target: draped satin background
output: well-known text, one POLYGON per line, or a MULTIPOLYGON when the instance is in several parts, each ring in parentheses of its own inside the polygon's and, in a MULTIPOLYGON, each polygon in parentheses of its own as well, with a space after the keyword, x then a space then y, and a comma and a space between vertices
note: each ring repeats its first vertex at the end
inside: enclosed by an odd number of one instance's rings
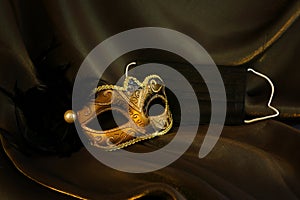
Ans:
MULTIPOLYGON (((220 1, 203 0, 189 1, 128 0, 124 1, 81 1, 77 0, 69 1, 50 0, 46 1, 0 0, 0 86, 10 94, 15 94, 15 89, 25 92, 31 88, 45 83, 44 76, 39 74, 40 68, 47 70, 59 66, 68 65, 67 69, 59 74, 59 79, 63 79, 70 88, 69 94, 79 66, 92 49, 102 41, 115 34, 129 29, 148 26, 170 28, 188 35, 200 43, 212 57, 217 65, 228 69, 252 67, 264 73, 271 78, 275 86, 274 106, 280 110, 279 120, 290 123, 298 123, 300 112, 299 78, 300 34, 300 1, 283 0, 245 1, 230 0, 220 1)), ((148 174, 128 174, 116 171, 103 165, 96 160, 83 148, 66 157, 46 156, 34 153, 29 156, 12 147, 4 137, 2 141, 6 153, 20 171, 26 176, 45 186, 73 196, 91 199, 149 199, 153 198, 168 199, 267 199, 295 199, 300 198, 299 152, 300 132, 281 122, 269 120, 249 125, 226 126, 214 150, 205 159, 199 159, 197 155, 207 127, 206 125, 200 125, 196 139, 189 150, 182 157, 167 168, 148 174)), ((248 73, 245 85, 246 92, 235 94, 245 96, 244 107, 248 118, 263 116, 271 112, 266 106, 270 89, 266 82, 260 78, 248 73)), ((2 91, 0 95, 0 129, 13 135, 19 130, 16 115, 16 106, 7 93, 2 91)), ((132 146, 130 150, 152 151, 166 144, 176 133, 172 132, 168 135, 132 146)), ((114 68, 103 76, 105 81, 113 80, 124 73, 123 68, 114 68)), ((123 66, 136 57, 119 58, 118 64, 123 66)), ((157 56, 156 60, 178 62, 174 57, 166 58, 157 56)), ((66 111, 71 106, 69 100, 66 104, 66 111)), ((42 199, 47 192, 39 191, 42 199)), ((30 199, 30 193, 23 197, 30 199)))

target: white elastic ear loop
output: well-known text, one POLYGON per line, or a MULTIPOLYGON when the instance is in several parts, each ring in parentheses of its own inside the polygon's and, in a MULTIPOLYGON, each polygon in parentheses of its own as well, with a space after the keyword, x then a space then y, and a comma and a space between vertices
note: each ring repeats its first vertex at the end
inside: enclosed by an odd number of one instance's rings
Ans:
POLYGON ((130 63, 126 66, 125 75, 126 79, 128 76, 128 71, 130 66, 135 65, 136 65, 136 62, 132 62, 130 63))
POLYGON ((275 107, 271 106, 271 104, 274 94, 274 86, 271 80, 265 75, 252 69, 253 68, 248 68, 247 71, 250 72, 251 72, 267 80, 271 87, 271 93, 267 106, 275 112, 275 114, 270 115, 262 117, 256 118, 249 120, 244 120, 245 123, 251 123, 267 119, 272 118, 273 118, 279 115, 279 111, 275 107))

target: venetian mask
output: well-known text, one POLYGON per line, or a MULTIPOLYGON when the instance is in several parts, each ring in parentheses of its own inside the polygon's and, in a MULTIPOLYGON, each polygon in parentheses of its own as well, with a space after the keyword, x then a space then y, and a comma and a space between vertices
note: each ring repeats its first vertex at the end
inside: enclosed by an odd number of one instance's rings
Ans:
MULTIPOLYGON (((169 108, 163 80, 157 75, 150 75, 142 82, 131 76, 127 76, 124 82, 123 86, 111 85, 103 85, 98 87, 95 92, 95 101, 86 106, 75 114, 84 132, 93 146, 107 150, 114 150, 128 146, 140 141, 148 139, 165 134, 171 129, 173 122, 172 115, 169 108), (122 115, 127 120, 115 127, 107 130, 97 130, 94 128, 89 126, 90 122, 98 117, 108 111, 112 111, 122 115), (151 107, 155 105, 154 102, 160 102, 162 109, 161 113, 149 114, 151 107)), ((104 121, 111 119, 103 119, 104 121)))

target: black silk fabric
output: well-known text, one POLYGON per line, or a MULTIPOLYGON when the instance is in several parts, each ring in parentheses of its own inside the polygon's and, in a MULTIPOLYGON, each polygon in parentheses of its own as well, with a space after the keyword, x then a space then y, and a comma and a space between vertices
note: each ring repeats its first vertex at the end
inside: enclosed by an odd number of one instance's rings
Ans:
MULTIPOLYGON (((185 1, 134 0, 118 1, 74 0, 66 1, 52 0, 44 1, 0 0, 0 126, 3 148, 13 165, 8 164, 1 168, 0 199, 17 199, 21 197, 13 193, 14 182, 19 183, 27 192, 22 193, 22 199, 38 198, 43 199, 71 199, 75 198, 92 199, 300 199, 300 131, 286 124, 298 123, 300 112, 299 78, 300 34, 300 1, 283 0, 245 1, 230 0, 220 1, 203 0, 185 1), (16 103, 15 97, 19 93, 28 94, 31 88, 43 85, 51 89, 51 82, 60 82, 66 85, 65 91, 57 90, 57 96, 63 96, 65 100, 58 101, 55 97, 46 103, 37 95, 33 100, 32 110, 43 110, 41 117, 53 122, 62 120, 62 114, 54 109, 57 100, 64 110, 70 109, 72 87, 78 68, 90 51, 97 45, 109 37, 121 32, 138 27, 162 27, 179 31, 193 38, 205 48, 226 77, 225 86, 230 102, 227 117, 227 123, 217 144, 209 155, 202 159, 198 159, 198 153, 207 129, 206 123, 199 126, 197 136, 190 148, 183 156, 166 168, 154 172, 142 174, 130 174, 117 171, 102 164, 89 154, 83 146, 66 155, 42 154, 38 151, 23 152, 17 140, 10 139, 19 136, 20 122, 17 116, 23 116, 21 125, 23 129, 38 127, 36 135, 41 135, 48 130, 42 124, 28 118, 23 107, 24 102, 16 103), (279 121, 268 120, 248 125, 243 124, 243 119, 267 115, 273 113, 266 106, 270 93, 270 88, 266 81, 259 77, 245 73, 248 67, 256 69, 270 77, 275 86, 274 105, 280 112, 279 121), (64 70, 56 71, 57 66, 67 66, 64 70), (14 167, 22 173, 16 173, 14 167), (16 178, 10 178, 6 173, 16 178)), ((124 66, 133 60, 143 60, 147 62, 180 63, 180 58, 153 52, 153 54, 137 52, 118 59, 114 66, 124 66)), ((166 135, 128 147, 132 151, 153 151, 167 144, 177 132, 172 131, 166 135)), ((113 67, 103 77, 104 81, 113 82, 124 73, 124 67, 113 67)), ((68 139, 62 141, 61 146, 67 146, 68 139)), ((209 110, 206 104, 202 104, 204 110, 209 110)), ((62 129, 57 129, 58 136, 62 129)))

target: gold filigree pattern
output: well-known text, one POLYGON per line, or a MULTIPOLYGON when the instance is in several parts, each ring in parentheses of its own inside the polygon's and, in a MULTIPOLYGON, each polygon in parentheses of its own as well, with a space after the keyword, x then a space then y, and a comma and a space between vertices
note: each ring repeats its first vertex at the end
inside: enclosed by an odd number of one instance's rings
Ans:
MULTIPOLYGON (((169 108, 163 80, 157 75, 151 75, 146 77, 142 83, 135 78, 130 76, 126 77, 123 86, 111 85, 103 85, 98 87, 94 92, 96 96, 95 100, 81 110, 77 112, 78 120, 84 132, 90 141, 90 145, 110 151, 126 147, 140 141, 166 134, 171 129, 173 122, 172 115, 169 108), (128 122, 108 130, 96 130, 89 127, 88 123, 107 111, 117 111, 127 118, 128 122), (148 111, 151 106, 152 101, 158 98, 164 103, 164 111, 158 115, 152 116, 148 116, 148 111)), ((106 119, 110 121, 114 119, 106 119)))

